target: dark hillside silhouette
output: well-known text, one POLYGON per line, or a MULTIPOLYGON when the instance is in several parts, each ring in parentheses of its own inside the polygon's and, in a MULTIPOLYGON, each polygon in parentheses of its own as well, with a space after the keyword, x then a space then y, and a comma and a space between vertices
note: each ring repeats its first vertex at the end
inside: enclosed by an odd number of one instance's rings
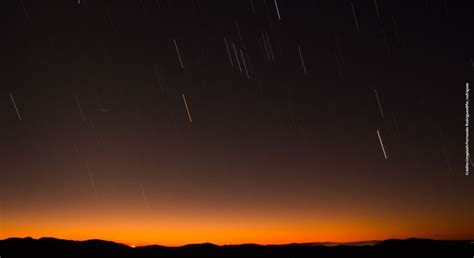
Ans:
POLYGON ((50 238, 33 239, 29 238, 11 238, 0 241, 0 253, 1 257, 81 257, 87 258, 102 257, 151 257, 184 258, 202 257, 217 258, 255 258, 259 257, 266 258, 288 258, 331 257, 335 258, 342 257, 371 257, 375 258, 388 257, 449 257, 453 258, 460 257, 474 257, 474 244, 470 241, 447 241, 423 239, 389 240, 381 241, 371 245, 345 245, 325 246, 333 244, 329 243, 290 244, 286 245, 261 245, 251 244, 218 246, 211 243, 186 245, 179 247, 168 247, 153 245, 133 248, 122 244, 100 240, 75 241, 50 238))

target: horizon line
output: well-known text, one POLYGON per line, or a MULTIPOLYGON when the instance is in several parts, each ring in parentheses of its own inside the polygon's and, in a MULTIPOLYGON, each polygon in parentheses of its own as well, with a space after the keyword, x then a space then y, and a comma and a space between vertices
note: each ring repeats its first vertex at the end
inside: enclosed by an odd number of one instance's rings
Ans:
POLYGON ((156 246, 168 248, 177 248, 189 246, 194 245, 211 245, 220 247, 231 246, 251 245, 264 246, 274 246, 297 245, 315 245, 320 244, 320 246, 326 246, 323 244, 328 244, 328 246, 348 245, 352 244, 361 243, 368 243, 372 242, 374 244, 367 244, 364 246, 374 245, 381 242, 392 240, 404 241, 409 240, 419 240, 442 241, 452 241, 469 242, 474 245, 474 239, 446 239, 424 238, 415 237, 401 238, 389 238, 381 240, 371 240, 349 241, 345 242, 329 241, 300 242, 291 242, 279 244, 265 244, 248 242, 229 244, 217 244, 210 242, 199 242, 191 243, 180 245, 163 245, 159 244, 133 245, 115 241, 96 238, 84 239, 80 240, 59 238, 55 237, 49 237, 45 236, 37 238, 29 236, 24 237, 11 237, 0 239, 0 241, 3 241, 11 239, 31 239, 35 240, 46 239, 50 239, 66 241, 82 242, 93 241, 100 241, 112 243, 126 246, 132 248, 138 248, 143 247, 156 246))

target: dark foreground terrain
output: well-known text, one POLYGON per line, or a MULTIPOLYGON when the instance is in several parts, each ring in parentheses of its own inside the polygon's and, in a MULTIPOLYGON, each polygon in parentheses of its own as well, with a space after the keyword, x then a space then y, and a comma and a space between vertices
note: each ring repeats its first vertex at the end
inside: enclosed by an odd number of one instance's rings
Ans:
POLYGON ((420 239, 394 240, 388 240, 376 242, 372 245, 347 244, 345 245, 327 246, 327 243, 317 244, 261 245, 252 244, 219 246, 211 244, 200 244, 188 245, 180 247, 146 246, 134 248, 121 244, 99 240, 77 241, 63 240, 51 238, 34 239, 30 238, 11 238, 0 241, 0 258, 21 257, 39 257, 43 258, 54 257, 82 257, 87 258, 102 257, 106 258, 123 257, 158 257, 181 258, 206 257, 217 258, 242 258, 263 257, 267 258, 280 257, 290 258, 305 257, 378 257, 424 257, 428 258, 439 257, 453 258, 458 257, 474 258, 474 244, 470 241, 444 241, 420 239))

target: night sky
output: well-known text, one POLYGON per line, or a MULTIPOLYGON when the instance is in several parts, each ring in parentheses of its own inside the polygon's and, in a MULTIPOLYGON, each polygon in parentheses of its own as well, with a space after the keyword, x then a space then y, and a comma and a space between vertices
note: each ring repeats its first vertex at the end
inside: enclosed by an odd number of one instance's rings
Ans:
POLYGON ((465 176, 465 84, 472 81, 474 68, 473 8, 461 2, 444 1, 222 0, 50 1, 8 0, 1 6, 7 13, 1 44, 0 141, 0 238, 46 236, 78 240, 96 238, 136 245, 148 244, 177 245, 210 241, 218 244, 380 240, 390 238, 474 239, 474 183, 472 175, 465 176))

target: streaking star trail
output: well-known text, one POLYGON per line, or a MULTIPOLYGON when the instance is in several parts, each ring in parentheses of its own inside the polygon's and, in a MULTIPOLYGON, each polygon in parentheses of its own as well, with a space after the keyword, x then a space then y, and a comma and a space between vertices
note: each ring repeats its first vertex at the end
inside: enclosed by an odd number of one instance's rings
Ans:
POLYGON ((184 93, 183 92, 182 96, 184 104, 188 117, 190 123, 192 123, 192 119, 191 115, 187 102, 186 98, 184 93))
POLYGON ((98 192, 97 192, 94 180, 92 173, 92 169, 91 171, 88 161, 89 160, 84 160, 85 165, 88 172, 88 174, 91 186, 93 190, 95 196, 98 197, 98 192))
POLYGON ((184 69, 184 66, 181 56, 176 40, 173 40, 173 41, 175 48, 179 61, 181 68, 184 69))
POLYGON ((379 130, 377 130, 377 133, 378 137, 383 153, 383 154, 386 160, 387 158, 388 160, 384 145, 382 141, 382 140, 379 130))
POLYGON ((12 93, 10 93, 10 98, 11 100, 17 115, 20 121, 22 120, 22 118, 19 111, 15 101, 13 97, 12 93))
POLYGON ((301 47, 299 45, 298 47, 298 51, 299 55, 302 65, 305 76, 307 75, 307 72, 305 64, 301 51, 301 47))
POLYGON ((375 94, 379 108, 381 116, 383 117, 381 118, 384 118, 384 114, 380 101, 378 94, 376 89, 374 89, 375 94))

